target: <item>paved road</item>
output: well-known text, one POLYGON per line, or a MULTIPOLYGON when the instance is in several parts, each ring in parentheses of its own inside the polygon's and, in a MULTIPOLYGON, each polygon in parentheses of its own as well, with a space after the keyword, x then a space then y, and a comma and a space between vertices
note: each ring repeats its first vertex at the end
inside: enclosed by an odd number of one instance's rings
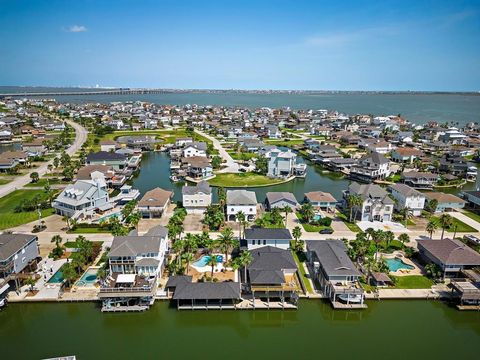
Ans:
POLYGON ((219 171, 219 173, 239 173, 239 165, 223 147, 220 143, 219 140, 207 134, 196 129, 195 128, 195 132, 204 137, 212 141, 214 148, 218 150, 219 154, 226 163, 227 167, 219 171))
MULTIPOLYGON (((0 186, 0 197, 7 195, 17 189, 19 189, 31 182, 30 174, 33 172, 37 172, 41 176, 48 172, 48 164, 53 163, 53 158, 49 161, 44 163, 39 167, 31 170, 27 173, 21 176, 17 177, 12 181, 5 185, 0 186)), ((78 151, 86 140, 87 139, 88 131, 80 125, 70 120, 65 121, 75 129, 76 135, 75 139, 73 143, 66 151, 67 154, 72 155, 78 151)))

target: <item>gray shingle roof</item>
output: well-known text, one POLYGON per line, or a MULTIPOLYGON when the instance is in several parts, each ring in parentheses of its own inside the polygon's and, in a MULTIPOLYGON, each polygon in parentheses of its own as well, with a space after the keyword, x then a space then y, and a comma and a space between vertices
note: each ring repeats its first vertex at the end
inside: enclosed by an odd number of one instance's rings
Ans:
POLYGON ((292 240, 292 235, 288 229, 280 228, 251 228, 245 230, 245 239, 248 240, 292 240))
POLYGON ((475 251, 459 240, 455 240, 447 238, 441 240, 417 240, 420 249, 423 248, 439 260, 446 265, 465 265, 476 266, 480 265, 480 254, 475 251))
POLYGON ((87 162, 94 161, 122 161, 126 160, 126 156, 122 154, 120 154, 113 152, 99 151, 101 152, 91 153, 87 155, 87 162))
POLYGON ((198 282, 196 283, 189 283, 179 284, 176 289, 173 299, 178 300, 189 300, 193 299, 200 300, 233 299, 240 299, 240 283, 236 282, 198 282))
POLYGON ((390 185, 389 188, 396 191, 397 192, 402 194, 405 196, 424 196, 422 193, 404 184, 397 183, 397 184, 390 185))
POLYGON ((378 185, 374 184, 360 184, 353 181, 349 186, 349 192, 352 194, 356 194, 360 196, 364 200, 371 198, 380 198, 384 204, 394 204, 393 200, 389 197, 387 192, 382 188, 378 185))
POLYGON ((185 185, 182 189, 182 194, 189 195, 194 195, 200 192, 201 192, 205 194, 211 194, 211 188, 207 181, 202 181, 197 184, 198 185, 192 186, 185 185))
POLYGON ((33 240, 37 238, 35 235, 25 234, 0 234, 0 261, 5 261, 11 256, 16 253, 33 240))
POLYGON ((253 258, 251 263, 247 268, 251 284, 280 284, 285 283, 284 270, 296 270, 297 268, 296 264, 290 251, 289 250, 285 250, 270 246, 266 246, 250 251, 253 258))
POLYGON ((255 192, 251 191, 243 190, 228 190, 227 193, 227 204, 230 205, 252 205, 257 203, 257 200, 255 192))
POLYGON ((360 274, 353 263, 348 256, 345 244, 340 240, 313 240, 309 241, 306 241, 308 251, 315 253, 328 277, 329 276, 360 276, 360 274))
POLYGON ((296 206, 298 203, 293 193, 287 192, 267 192, 266 197, 266 198, 270 205, 280 201, 284 201, 289 202, 296 206))
POLYGON ((162 238, 159 236, 116 236, 113 240, 109 256, 137 256, 138 254, 153 253, 158 253, 160 248, 160 243, 162 238))

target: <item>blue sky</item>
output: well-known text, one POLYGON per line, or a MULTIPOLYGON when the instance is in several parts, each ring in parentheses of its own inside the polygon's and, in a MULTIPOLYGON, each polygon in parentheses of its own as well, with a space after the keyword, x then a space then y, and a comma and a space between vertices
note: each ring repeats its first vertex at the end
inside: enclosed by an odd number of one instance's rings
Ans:
POLYGON ((183 88, 389 90, 429 90, 480 91, 480 1, 443 0, 393 1, 248 1, 168 1, 118 0, 112 1, 0 0, 0 85, 91 86, 98 84, 104 86, 183 88))

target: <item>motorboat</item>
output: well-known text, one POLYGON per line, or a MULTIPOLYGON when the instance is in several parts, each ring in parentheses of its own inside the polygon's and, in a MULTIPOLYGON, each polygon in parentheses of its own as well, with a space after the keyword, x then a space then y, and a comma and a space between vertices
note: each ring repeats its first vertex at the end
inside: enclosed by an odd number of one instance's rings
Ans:
POLYGON ((352 303, 357 304, 362 302, 362 295, 356 294, 340 294, 342 295, 338 295, 338 297, 342 302, 347 303, 352 303))

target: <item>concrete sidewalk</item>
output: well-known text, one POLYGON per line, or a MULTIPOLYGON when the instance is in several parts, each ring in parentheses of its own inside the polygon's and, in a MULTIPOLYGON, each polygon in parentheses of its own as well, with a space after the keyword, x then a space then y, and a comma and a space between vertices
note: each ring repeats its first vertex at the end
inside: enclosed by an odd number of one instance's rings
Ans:
POLYGON ((480 223, 476 221, 462 213, 457 211, 450 213, 451 216, 459 220, 477 230, 477 232, 480 232, 480 223))

